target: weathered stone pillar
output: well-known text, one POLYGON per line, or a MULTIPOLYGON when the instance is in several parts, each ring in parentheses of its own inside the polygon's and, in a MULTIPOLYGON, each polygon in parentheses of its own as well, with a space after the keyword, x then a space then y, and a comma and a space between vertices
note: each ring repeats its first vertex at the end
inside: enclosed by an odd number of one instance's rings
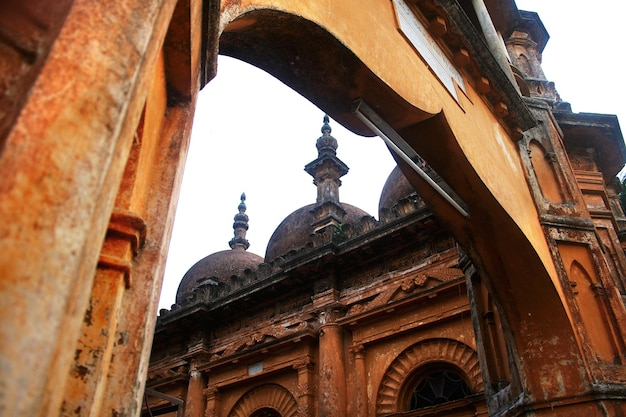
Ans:
POLYGON ((352 346, 352 351, 354 356, 356 379, 355 393, 356 397, 356 417, 366 417, 368 414, 368 407, 367 386, 368 382, 366 370, 365 357, 365 350, 363 345, 352 346))
POLYGON ((318 384, 319 388, 318 395, 319 401, 318 406, 319 408, 318 417, 338 417, 346 415, 346 386, 343 341, 343 330, 336 320, 340 317, 341 313, 336 307, 327 307, 319 313, 320 326, 319 331, 319 349, 318 384))
MULTIPOLYGON (((61 26, 36 81, 20 102, 23 106, 2 143, 0 158, 0 219, 0 274, 2 281, 0 292, 0 364, 4 385, 0 392, 0 415, 58 416, 62 412, 63 402, 80 404, 80 392, 91 392, 87 401, 92 403, 106 383, 103 402, 113 382, 105 371, 116 365, 119 356, 107 363, 111 348, 116 351, 119 334, 103 336, 107 343, 100 347, 96 327, 86 329, 89 320, 101 320, 93 315, 118 306, 123 311, 124 296, 123 271, 113 268, 97 269, 102 260, 101 251, 127 160, 146 99, 146 95, 176 1, 168 0, 145 3, 135 0, 121 0, 113 6, 99 2, 75 0, 62 20, 50 23, 53 27, 61 26), (88 369, 86 384, 79 388, 71 374, 83 372, 83 366, 88 369), (78 349, 94 353, 96 358, 81 357, 74 360, 78 349)), ((143 306, 142 316, 154 316, 160 284, 160 275, 153 262, 144 271, 144 287, 154 287, 153 306, 143 306)), ((142 384, 137 372, 119 376, 135 388, 128 391, 140 402, 142 384)), ((149 356, 150 341, 144 337, 129 347, 135 356, 149 356)), ((119 326, 122 317, 112 317, 101 322, 105 333, 119 326)), ((151 232, 166 241, 170 229, 157 226, 151 232)), ((171 189, 164 188, 159 197, 167 206, 171 198, 171 189)), ((147 334, 152 332, 149 320, 139 323, 147 334)), ((125 404, 129 402, 114 393, 110 396, 125 404)), ((160 213, 159 219, 167 218, 167 213, 160 213)))

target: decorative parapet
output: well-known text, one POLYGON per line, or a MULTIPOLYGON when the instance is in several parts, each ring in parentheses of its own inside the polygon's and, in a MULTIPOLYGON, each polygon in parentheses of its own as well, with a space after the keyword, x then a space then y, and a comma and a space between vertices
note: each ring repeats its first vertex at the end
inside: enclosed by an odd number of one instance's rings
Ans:
MULTIPOLYGON (((218 282, 209 278, 198 286, 189 297, 178 304, 172 305, 170 310, 161 309, 159 319, 170 321, 174 318, 189 311, 200 309, 211 309, 269 285, 276 283, 288 271, 305 264, 316 258, 321 258, 330 254, 337 254, 354 250, 364 245, 383 236, 396 233, 405 226, 405 221, 413 223, 417 222, 417 227, 430 229, 435 226, 432 216, 417 195, 412 195, 404 199, 402 204, 407 206, 405 210, 399 211, 385 221, 379 222, 370 216, 363 216, 358 225, 343 225, 341 229, 328 228, 316 234, 313 241, 305 247, 290 252, 269 263, 260 264, 256 272, 248 271, 236 277, 232 277, 229 283, 218 282)), ((438 250, 444 248, 434 248, 438 250)))

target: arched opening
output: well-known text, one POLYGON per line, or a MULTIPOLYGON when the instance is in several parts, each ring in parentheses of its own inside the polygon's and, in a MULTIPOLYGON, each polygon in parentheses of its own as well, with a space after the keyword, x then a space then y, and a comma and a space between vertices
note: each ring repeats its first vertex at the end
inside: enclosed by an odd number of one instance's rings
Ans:
MULTIPOLYGON (((524 363, 528 369, 540 369, 542 373, 527 377, 528 386, 541 393, 542 381, 551 374, 557 361, 533 355, 535 340, 551 335, 561 340, 573 341, 571 324, 562 303, 555 271, 525 178, 517 160, 518 149, 485 108, 467 106, 461 114, 458 107, 442 108, 426 79, 423 83, 415 82, 401 95, 371 69, 376 66, 370 60, 366 65, 345 43, 334 37, 331 31, 296 14, 258 8, 252 11, 232 10, 231 20, 220 36, 220 52, 246 61, 272 74, 317 105, 354 132, 370 134, 349 110, 355 98, 363 98, 374 106, 385 120, 416 149, 469 205, 471 215, 469 220, 463 218, 436 195, 428 200, 434 213, 446 221, 456 239, 466 248, 475 265, 484 272, 489 290, 504 308, 501 313, 506 316, 512 327, 523 327, 526 331, 515 333, 515 340, 506 341, 517 345, 511 349, 528 358, 524 363), (476 137, 483 137, 499 145, 484 147, 477 153, 476 137), (462 120, 478 118, 474 133, 462 120), (526 296, 528 292, 539 295, 529 300, 526 296), (466 146, 465 141, 474 143, 476 148, 466 146)), ((432 190, 401 163, 404 172, 420 194, 432 196, 432 190)), ((574 343, 567 343, 563 351, 554 355, 574 361, 579 360, 579 353, 574 343)), ((564 386, 578 385, 583 374, 567 374, 571 381, 564 386)))
POLYGON ((407 382, 405 390, 405 399, 406 411, 410 411, 428 407, 432 407, 462 399, 471 394, 471 391, 468 384, 465 380, 461 371, 450 365, 443 363, 432 363, 421 368, 417 369, 407 382))

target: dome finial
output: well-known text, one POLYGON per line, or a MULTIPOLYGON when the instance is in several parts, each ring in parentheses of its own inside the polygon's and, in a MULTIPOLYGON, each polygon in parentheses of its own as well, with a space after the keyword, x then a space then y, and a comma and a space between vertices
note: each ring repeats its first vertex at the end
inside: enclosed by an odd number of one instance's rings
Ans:
POLYGON ((318 150, 318 156, 321 157, 324 155, 336 155, 336 151, 338 146, 337 140, 331 135, 332 130, 329 124, 329 117, 326 113, 323 119, 324 123, 321 130, 322 136, 317 139, 316 146, 318 150))
POLYGON ((247 250, 250 244, 246 238, 246 232, 249 228, 248 221, 249 219, 245 212, 247 208, 245 203, 246 197, 245 193, 242 193, 240 198, 241 202, 238 206, 239 213, 235 215, 234 220, 233 226, 234 232, 234 237, 230 240, 229 244, 232 249, 242 248, 243 250, 247 250))
POLYGON ((245 213, 245 212, 247 208, 245 203, 246 197, 245 193, 242 193, 240 197, 241 202, 240 203, 238 207, 238 209, 240 213, 245 213))
POLYGON ((323 123, 324 123, 321 129, 321 132, 325 135, 329 134, 333 131, 332 130, 329 124, 329 117, 326 113, 323 118, 323 123))

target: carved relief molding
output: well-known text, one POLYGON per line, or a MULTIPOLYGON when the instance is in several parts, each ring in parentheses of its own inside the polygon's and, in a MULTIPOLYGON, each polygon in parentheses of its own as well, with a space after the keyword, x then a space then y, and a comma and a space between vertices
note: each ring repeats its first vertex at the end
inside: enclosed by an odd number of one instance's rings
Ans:
POLYGON ((407 294, 411 293, 420 288, 425 288, 430 279, 443 283, 464 277, 463 271, 458 268, 449 268, 441 267, 439 268, 433 268, 413 276, 404 279, 399 283, 390 287, 382 292, 371 301, 367 303, 356 304, 350 307, 348 312, 348 316, 359 314, 387 304, 395 298, 404 298, 407 294), (399 293, 405 293, 404 296, 398 296, 399 293))
POLYGON ((261 326, 262 330, 248 334, 238 338, 229 344, 216 350, 213 354, 214 357, 226 357, 235 353, 244 351, 258 345, 278 340, 287 336, 308 329, 308 324, 305 320, 296 325, 288 327, 282 324, 278 324, 267 326, 261 326))
POLYGON ((189 374, 190 369, 188 364, 178 364, 171 367, 167 367, 151 370, 148 372, 147 383, 154 383, 160 380, 165 379, 186 379, 189 374))

